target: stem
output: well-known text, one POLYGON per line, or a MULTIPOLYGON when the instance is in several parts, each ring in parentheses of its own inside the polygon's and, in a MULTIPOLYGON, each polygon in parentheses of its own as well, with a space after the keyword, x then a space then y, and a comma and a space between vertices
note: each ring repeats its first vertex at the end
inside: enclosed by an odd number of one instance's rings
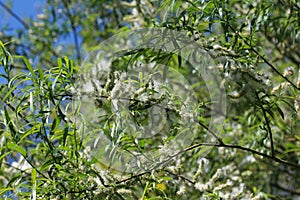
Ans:
POLYGON ((263 113, 264 118, 267 126, 267 128, 269 135, 271 146, 271 153, 272 157, 275 157, 274 144, 273 140, 273 136, 272 131, 270 126, 270 122, 267 116, 266 110, 264 108, 261 102, 257 93, 255 93, 257 98, 259 102, 259 106, 261 109, 263 113))
MULTIPOLYGON (((152 169, 152 171, 153 171, 157 170, 161 165, 167 162, 180 154, 196 149, 203 146, 220 147, 230 148, 250 152, 257 155, 262 156, 265 158, 267 158, 276 162, 279 163, 296 168, 296 169, 300 169, 300 165, 283 160, 278 158, 274 156, 271 156, 267 154, 245 147, 239 146, 240 145, 227 144, 203 143, 200 143, 193 145, 181 151, 180 152, 170 156, 168 159, 162 162, 161 162, 152 169)), ((118 184, 123 183, 142 176, 151 172, 151 171, 146 171, 132 176, 130 177, 117 182, 115 183, 118 184)))
POLYGON ((79 44, 78 36, 75 25, 74 20, 69 8, 68 3, 64 0, 63 2, 64 6, 66 9, 66 14, 70 21, 71 25, 71 27, 74 39, 74 43, 77 57, 77 59, 80 63, 81 59, 81 56, 79 44))
MULTIPOLYGON (((2 2, 0 0, 0 6, 2 7, 14 18, 24 26, 26 30, 29 30, 30 28, 30 26, 15 13, 2 2)), ((59 57, 59 55, 52 49, 47 46, 50 46, 43 41, 39 39, 36 39, 36 41, 42 43, 44 47, 48 47, 48 50, 52 53, 53 53, 54 56, 59 57)))
POLYGON ((232 31, 234 31, 235 34, 248 46, 249 46, 251 51, 252 51, 261 59, 274 71, 282 78, 292 85, 292 86, 298 90, 300 90, 300 88, 299 88, 291 81, 281 73, 278 71, 276 67, 272 64, 263 56, 251 45, 240 35, 238 31, 236 31, 229 23, 228 25, 232 31))
POLYGON ((24 21, 15 13, 8 7, 2 2, 0 0, 0 6, 2 7, 12 16, 19 22, 27 29, 31 28, 24 22, 26 21, 24 21))

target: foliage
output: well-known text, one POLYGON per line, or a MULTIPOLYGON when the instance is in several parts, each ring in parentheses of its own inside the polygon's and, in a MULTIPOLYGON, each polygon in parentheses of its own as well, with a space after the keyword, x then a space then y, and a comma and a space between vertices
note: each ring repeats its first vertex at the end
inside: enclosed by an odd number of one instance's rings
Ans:
MULTIPOLYGON (((299 130, 300 102, 299 98, 300 80, 299 68, 300 64, 300 4, 296 1, 223 0, 205 1, 155 1, 149 0, 117 1, 104 1, 48 0, 43 12, 35 18, 24 20, 17 18, 24 28, 11 33, 5 27, 1 29, 0 56, 1 109, 0 122, 0 195, 7 199, 196 199, 295 199, 300 196, 300 139, 299 130), (195 66, 203 62, 203 55, 184 51, 189 41, 206 52, 215 61, 208 68, 214 74, 216 90, 212 90, 204 76, 195 75, 195 66), (113 42, 119 44, 119 51, 98 72, 101 76, 94 82, 87 77, 81 77, 101 60, 107 59, 109 54, 101 55, 101 50, 110 49, 113 42), (158 39, 151 43, 145 35, 143 45, 127 50, 135 44, 129 42, 131 34, 138 35, 141 27, 160 31, 153 33, 158 39), (141 161, 125 167, 122 162, 122 152, 130 152, 141 161), (220 108, 211 98, 215 92, 220 90, 226 93, 220 108), (156 85, 154 76, 163 80, 174 80, 173 85, 168 84, 156 85), (183 140, 175 141, 183 135, 191 135, 188 146, 181 146, 183 140), (153 116, 167 115, 153 122, 156 126, 147 126, 153 120, 148 116, 151 111, 153 116), (90 142, 99 141, 100 146, 96 155, 90 142), (150 156, 149 162, 142 162, 138 155, 150 156), (83 102, 87 96, 91 101, 86 104, 93 106, 89 111, 83 102), (142 135, 142 130, 148 133, 159 129, 159 133, 142 135), (121 36, 129 40, 118 40, 113 35, 121 36), (85 92, 87 82, 93 90, 85 92), (123 102, 126 97, 125 109, 119 109, 123 102), (117 163, 115 168, 109 168, 112 161, 117 163), (185 93, 187 88, 192 88, 192 93, 185 93), (153 69, 158 70, 157 74, 151 73, 153 69), (168 37, 175 32, 180 34, 168 37), (114 146, 120 148, 116 153, 114 146), (90 55, 83 61, 85 54, 90 55), (100 50, 98 44, 103 42, 100 50)), ((9 6, 1 3, 1 8, 10 11, 9 6)))

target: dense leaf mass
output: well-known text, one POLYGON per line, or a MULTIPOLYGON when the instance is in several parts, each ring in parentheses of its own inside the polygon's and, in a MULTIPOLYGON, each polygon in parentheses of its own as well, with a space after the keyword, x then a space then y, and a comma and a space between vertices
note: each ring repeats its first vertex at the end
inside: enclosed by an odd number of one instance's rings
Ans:
POLYGON ((0 196, 5 199, 296 199, 300 197, 300 30, 300 3, 295 0, 229 0, 111 0, 92 0, 88 1, 68 0, 47 0, 43 9, 36 17, 23 19, 11 9, 15 1, 0 2, 1 15, 11 15, 23 28, 12 30, 9 23, 0 28, 0 196))

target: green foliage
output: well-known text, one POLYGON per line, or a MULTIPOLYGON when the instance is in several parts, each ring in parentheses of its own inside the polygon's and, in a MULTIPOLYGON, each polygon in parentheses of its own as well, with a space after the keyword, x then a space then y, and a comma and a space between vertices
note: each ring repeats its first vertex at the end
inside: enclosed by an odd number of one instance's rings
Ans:
MULTIPOLYGON (((299 91, 300 87, 300 36, 299 28, 300 4, 296 1, 221 0, 207 1, 150 1, 104 1, 48 0, 42 13, 36 19, 20 20, 24 28, 11 33, 5 27, 1 29, 0 54, 0 196, 7 199, 206 199, 295 199, 300 197, 300 125, 299 121, 300 111, 299 91), (134 43, 121 41, 112 60, 99 72, 97 82, 81 76, 111 55, 92 55, 83 62, 83 55, 92 50, 96 51, 100 42, 105 41, 103 49, 112 47, 109 38, 115 34, 138 34, 140 28, 160 29, 153 43, 145 34, 143 47, 123 50, 134 43), (197 51, 185 53, 190 41, 203 50, 215 61, 207 69, 214 72, 214 84, 225 91, 223 108, 218 110, 212 96, 216 93, 204 77, 195 75, 195 63, 201 66, 203 56, 197 51), (131 153, 132 157, 147 155, 146 161, 139 160, 136 165, 124 165, 124 152, 131 153), (78 79, 90 83, 92 91, 84 93, 85 86, 78 84, 78 79), (187 146, 175 140, 185 135, 191 141, 187 146), (155 78, 162 80, 174 80, 173 85, 165 83, 157 86, 155 78), (74 41, 63 44, 62 40, 71 35, 74 41), (179 32, 183 37, 169 37, 173 32, 179 32), (84 102, 87 98, 93 101, 86 102, 93 107, 88 108, 84 102), (98 141, 98 153, 92 151, 98 141), (159 129, 158 133, 145 135, 145 129, 148 134, 159 129), (158 116, 158 120, 151 119, 149 115, 158 116), (192 88, 190 93, 185 93, 187 88, 192 88), (126 106, 123 110, 115 104, 126 106), (151 122, 156 126, 148 126, 151 122), (122 104, 125 99, 128 103, 122 104)), ((9 10, 9 6, 1 3, 1 9, 9 10)))

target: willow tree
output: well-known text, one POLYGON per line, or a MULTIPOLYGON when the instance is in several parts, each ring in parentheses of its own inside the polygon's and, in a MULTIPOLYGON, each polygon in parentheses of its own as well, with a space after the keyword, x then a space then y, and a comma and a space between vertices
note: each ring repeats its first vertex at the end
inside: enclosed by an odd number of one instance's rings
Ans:
POLYGON ((300 111, 299 99, 300 77, 299 73, 300 59, 300 39, 299 28, 300 4, 296 1, 184 1, 137 1, 64 1, 48 0, 43 11, 34 18, 24 20, 7 5, 0 2, 1 9, 16 18, 23 28, 11 32, 8 25, 1 29, 0 57, 1 67, 0 163, 0 194, 7 199, 27 198, 38 199, 187 199, 193 198, 258 199, 297 198, 300 193, 299 119, 300 111))

